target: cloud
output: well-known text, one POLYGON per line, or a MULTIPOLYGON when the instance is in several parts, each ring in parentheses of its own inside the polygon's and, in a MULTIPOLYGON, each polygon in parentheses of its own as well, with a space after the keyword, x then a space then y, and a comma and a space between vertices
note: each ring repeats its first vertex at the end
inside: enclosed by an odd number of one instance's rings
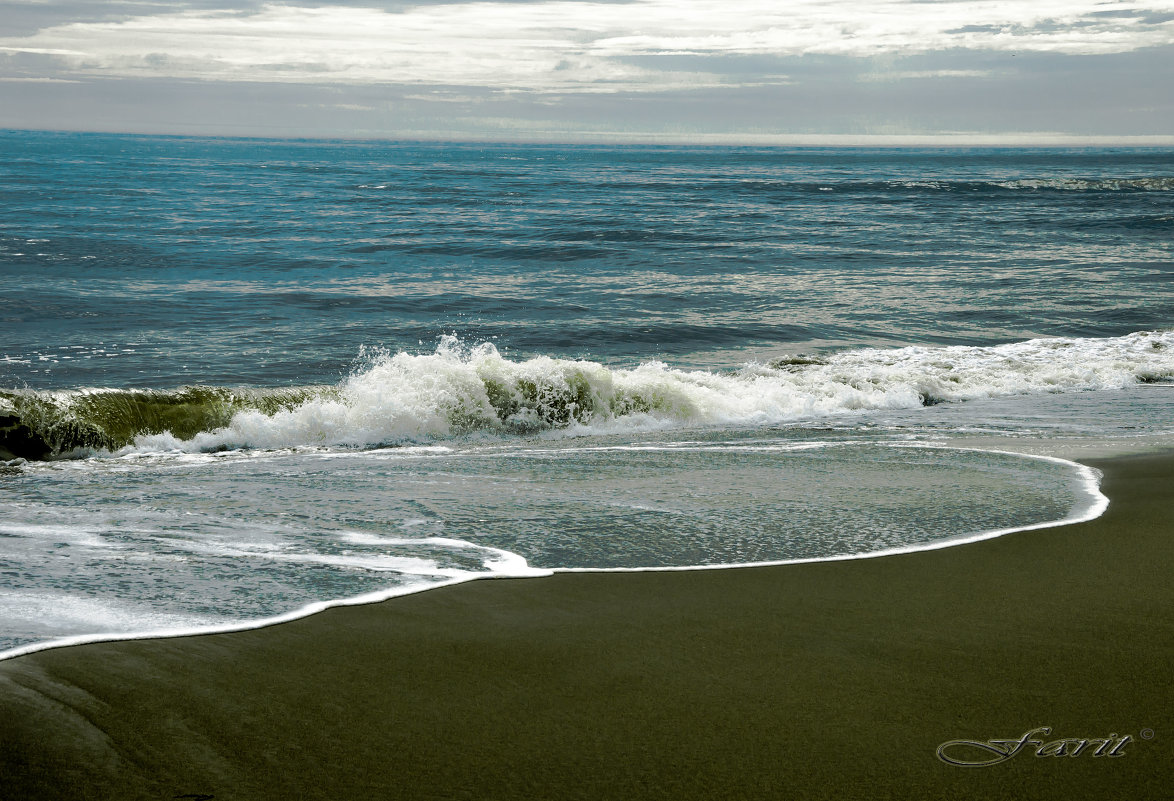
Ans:
POLYGON ((34 83, 57 84, 73 84, 80 83, 80 81, 66 79, 47 77, 6 76, 0 76, 0 82, 7 83, 34 83))
MULTIPOLYGON (((112 20, 55 24, 28 36, 0 38, 0 55, 33 54, 51 58, 61 77, 91 76, 297 83, 426 85, 479 87, 497 91, 576 93, 662 91, 742 85, 755 76, 732 74, 712 67, 721 58, 754 56, 874 58, 959 50, 1083 55, 1120 53, 1174 43, 1174 0, 1106 3, 1099 0, 1040 0, 1014 3, 980 0, 935 3, 895 0, 635 0, 625 3, 542 0, 535 2, 446 2, 400 7, 266 5, 246 10, 191 9, 112 20)), ((781 72, 767 82, 787 82, 781 72)), ((932 78, 930 73, 893 77, 932 78)))
POLYGON ((952 79, 961 78, 987 78, 995 73, 991 70, 969 69, 938 69, 934 70, 914 70, 867 73, 861 76, 861 80, 870 81, 889 81, 948 78, 952 79))
POLYGON ((59 48, 42 48, 26 46, 22 47, 8 47, 0 46, 0 53, 64 56, 84 57, 86 54, 84 51, 59 48))

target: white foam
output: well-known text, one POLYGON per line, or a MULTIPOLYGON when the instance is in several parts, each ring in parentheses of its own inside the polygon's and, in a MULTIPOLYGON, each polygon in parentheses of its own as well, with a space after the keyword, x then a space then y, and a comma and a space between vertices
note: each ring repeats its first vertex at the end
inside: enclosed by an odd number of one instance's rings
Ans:
MULTIPOLYGON (((192 614, 162 613, 148 608, 114 600, 71 595, 58 592, 37 592, 0 590, 0 603, 5 611, 6 625, 16 627, 26 622, 39 632, 66 631, 80 627, 113 629, 126 628, 140 629, 163 626, 191 631, 200 630, 211 622, 213 618, 192 614)), ((0 653, 0 659, 8 657, 9 653, 0 653)))
POLYGON ((1122 388, 1145 381, 1174 379, 1174 330, 1099 339, 1040 339, 991 347, 910 347, 888 350, 872 348, 841 352, 810 364, 769 366, 754 363, 732 373, 677 369, 655 360, 630 369, 611 368, 595 362, 542 357, 516 362, 503 357, 490 342, 471 347, 447 336, 433 354, 380 354, 333 390, 270 416, 258 411, 238 411, 227 427, 182 441, 168 433, 137 437, 132 450, 156 452, 245 447, 271 449, 322 446, 367 446, 441 440, 473 431, 506 432, 552 426, 572 435, 622 433, 701 425, 768 425, 854 414, 871 410, 918 408, 926 403, 1036 394, 1122 388), (507 396, 516 409, 503 420, 498 415, 507 396))
MULTIPOLYGON (((255 559, 273 562, 325 565, 374 572, 392 572, 423 577, 442 576, 453 577, 463 575, 466 571, 462 569, 441 568, 436 560, 424 557, 381 554, 342 553, 338 554, 291 550, 279 543, 207 541, 188 540, 182 545, 188 553, 224 558, 255 559)), ((157 561, 170 559, 183 560, 190 557, 182 555, 162 555, 145 552, 135 555, 146 560, 157 561)), ((389 540, 379 544, 400 544, 409 546, 426 540, 393 542, 389 540)), ((469 543, 470 548, 480 548, 469 543)))
POLYGON ((117 545, 103 539, 100 531, 62 525, 22 523, 0 523, 0 534, 7 536, 42 540, 49 539, 57 540, 70 545, 97 548, 115 548, 117 545))
POLYGON ((363 532, 342 531, 337 535, 341 541, 359 545, 377 546, 384 545, 399 545, 406 543, 400 538, 371 534, 363 532))

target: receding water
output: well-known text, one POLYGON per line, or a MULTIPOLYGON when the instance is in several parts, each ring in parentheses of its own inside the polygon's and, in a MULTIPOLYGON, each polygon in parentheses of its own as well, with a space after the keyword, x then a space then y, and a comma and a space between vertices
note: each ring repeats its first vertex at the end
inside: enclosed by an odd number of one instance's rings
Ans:
POLYGON ((405 448, 355 452, 319 451, 123 457, 95 462, 49 462, 8 480, 0 564, 7 629, 0 650, 45 636, 77 633, 101 617, 108 631, 178 628, 271 617, 329 597, 344 598, 392 588, 406 589, 487 572, 525 575, 529 568, 629 568, 732 564, 829 557, 916 547, 948 537, 1030 525, 1082 515, 1096 499, 1071 464, 997 453, 863 443, 795 442, 772 439, 679 441, 655 438, 635 443, 529 443, 523 447, 405 448))

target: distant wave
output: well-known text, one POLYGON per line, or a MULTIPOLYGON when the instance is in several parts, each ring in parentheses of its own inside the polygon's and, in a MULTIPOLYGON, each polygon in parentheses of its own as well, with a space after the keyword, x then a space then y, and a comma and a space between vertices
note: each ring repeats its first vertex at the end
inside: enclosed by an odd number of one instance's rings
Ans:
POLYGON ((1174 380, 1174 330, 1105 338, 1040 339, 989 347, 916 347, 850 350, 822 356, 793 356, 728 372, 682 370, 654 360, 626 370, 590 361, 539 357, 517 362, 502 356, 491 343, 469 344, 447 336, 431 354, 368 352, 357 369, 338 385, 276 389, 191 386, 174 391, 91 389, 51 392, 0 390, 0 457, 34 459, 119 449, 203 451, 242 448, 282 448, 319 445, 363 447, 436 441, 477 432, 511 435, 559 428, 581 434, 719 424, 754 425, 822 418, 873 409, 900 409, 979 398, 1120 388, 1136 383, 1174 380))
POLYGON ((939 189, 959 191, 990 189, 1052 191, 1097 192, 1163 192, 1174 191, 1174 176, 1156 176, 1150 177, 1084 179, 1080 178, 1033 178, 998 181, 937 181, 933 180, 893 182, 897 186, 922 189, 939 189))
POLYGON ((995 183, 1002 188, 1016 189, 1087 191, 1139 191, 1162 192, 1174 191, 1174 177, 1161 177, 1089 179, 1066 178, 1044 179, 1022 179, 995 183))
POLYGON ((757 189, 804 192, 857 192, 900 191, 985 192, 1011 190, 1093 192, 1174 192, 1174 176, 1149 176, 1143 177, 1094 178, 1063 177, 998 180, 939 179, 933 178, 879 181, 835 180, 811 182, 743 181, 739 185, 752 191, 757 189))

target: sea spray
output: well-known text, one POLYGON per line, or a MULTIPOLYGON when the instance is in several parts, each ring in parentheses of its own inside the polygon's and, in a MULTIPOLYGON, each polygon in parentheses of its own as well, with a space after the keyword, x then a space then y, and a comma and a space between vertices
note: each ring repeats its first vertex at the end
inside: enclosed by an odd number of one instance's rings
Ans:
POLYGON ((491 343, 470 344, 446 335, 432 353, 365 351, 352 373, 337 385, 272 389, 188 387, 173 391, 92 389, 54 392, 8 391, 0 393, 4 416, 0 444, 9 457, 36 459, 75 452, 114 451, 208 450, 316 446, 368 447, 442 441, 474 433, 510 436, 557 429, 579 434, 719 425, 768 425, 987 398, 1111 389, 1174 379, 1174 331, 1157 331, 1112 338, 1039 339, 988 347, 966 346, 851 349, 825 355, 788 357, 727 372, 677 369, 661 361, 647 361, 629 369, 596 362, 540 356, 521 360, 508 359, 491 343))
POLYGON ((436 441, 475 432, 526 434, 558 428, 581 434, 705 425, 764 425, 811 420, 871 410, 916 408, 925 405, 992 397, 1121 388, 1137 382, 1174 378, 1174 332, 1157 332, 1110 339, 1046 339, 989 347, 919 347, 849 350, 799 364, 792 358, 777 364, 751 364, 732 372, 675 369, 660 361, 647 361, 634 368, 612 368, 596 362, 539 357, 517 361, 505 358, 491 342, 469 345, 452 336, 444 336, 433 354, 387 353, 367 354, 365 362, 330 395, 320 394, 270 414, 256 408, 237 412, 227 426, 182 441, 176 436, 135 438, 138 449, 288 448, 307 445, 368 446, 436 441))

